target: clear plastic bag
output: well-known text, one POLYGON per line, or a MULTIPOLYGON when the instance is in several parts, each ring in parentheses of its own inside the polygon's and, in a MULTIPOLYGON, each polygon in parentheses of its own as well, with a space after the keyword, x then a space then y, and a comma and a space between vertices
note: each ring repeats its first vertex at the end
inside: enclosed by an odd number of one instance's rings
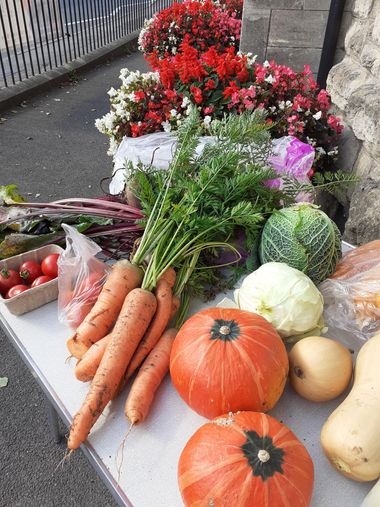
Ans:
POLYGON ((324 318, 328 326, 347 331, 363 340, 367 340, 375 334, 380 331, 380 240, 376 240, 351 251, 345 255, 338 265, 336 271, 332 277, 324 281, 319 287, 325 302, 324 318))
POLYGON ((95 257, 102 250, 95 242, 80 233, 73 227, 63 224, 62 227, 66 234, 66 249, 60 256, 58 263, 58 287, 59 291, 58 300, 58 320, 73 329, 76 329, 94 305, 104 283, 111 269, 106 263, 95 257))

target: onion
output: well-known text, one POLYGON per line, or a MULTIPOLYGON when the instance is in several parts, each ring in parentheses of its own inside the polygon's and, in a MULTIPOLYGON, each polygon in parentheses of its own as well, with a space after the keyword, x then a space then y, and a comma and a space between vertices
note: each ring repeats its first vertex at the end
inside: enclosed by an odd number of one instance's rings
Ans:
POLYGON ((350 351, 338 342, 328 338, 312 336, 303 339, 294 345, 289 355, 290 371, 290 382, 295 391, 301 396, 309 400, 318 402, 332 400, 341 394, 349 385, 352 375, 352 357, 350 351))

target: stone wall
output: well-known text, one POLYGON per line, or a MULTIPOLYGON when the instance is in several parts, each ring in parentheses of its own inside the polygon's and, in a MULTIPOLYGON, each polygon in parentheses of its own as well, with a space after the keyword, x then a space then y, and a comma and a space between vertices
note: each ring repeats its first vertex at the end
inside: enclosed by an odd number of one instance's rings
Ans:
MULTIPOLYGON (((244 0, 244 7, 241 46, 241 50, 257 54, 259 61, 274 59, 279 63, 288 65, 297 70, 303 70, 303 64, 309 64, 314 74, 318 71, 326 24, 331 0, 244 0)), ((343 16, 342 25, 346 26, 352 21, 349 6, 343 16)), ((339 51, 336 56, 342 59, 343 37, 338 42, 339 51)))
POLYGON ((344 59, 332 68, 329 74, 327 87, 338 110, 338 115, 342 117, 346 126, 341 142, 339 166, 343 170, 356 173, 361 181, 341 201, 348 212, 348 219, 345 230, 345 240, 355 244, 360 244, 380 237, 380 0, 351 0, 350 5, 352 12, 352 21, 349 27, 342 27, 342 35, 344 35, 344 59))

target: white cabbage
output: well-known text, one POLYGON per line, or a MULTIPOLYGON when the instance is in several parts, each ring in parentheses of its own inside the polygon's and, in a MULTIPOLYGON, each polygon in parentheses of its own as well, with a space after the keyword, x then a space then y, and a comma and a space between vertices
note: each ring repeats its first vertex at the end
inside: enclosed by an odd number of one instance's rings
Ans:
POLYGON ((303 273, 296 269, 289 267, 286 263, 270 262, 263 265, 245 278, 240 288, 234 291, 235 302, 240 309, 256 313, 262 316, 273 325, 283 338, 304 334, 319 326, 323 310, 323 297, 311 280, 303 273))

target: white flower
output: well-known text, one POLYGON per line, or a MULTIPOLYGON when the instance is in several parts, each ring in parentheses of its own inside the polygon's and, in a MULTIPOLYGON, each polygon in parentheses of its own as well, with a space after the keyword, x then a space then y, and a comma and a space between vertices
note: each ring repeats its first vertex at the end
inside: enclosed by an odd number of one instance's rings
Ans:
POLYGON ((280 101, 278 105, 278 106, 280 110, 284 110, 285 108, 285 103, 284 101, 280 101))
POLYGON ((176 109, 172 109, 170 112, 171 117, 176 118, 178 115, 178 113, 176 109))
POLYGON ((116 115, 123 117, 125 114, 125 109, 124 105, 119 103, 115 107, 115 111, 116 115))
POLYGON ((115 154, 117 150, 119 145, 115 138, 111 137, 110 140, 109 148, 107 152, 107 154, 111 156, 115 155, 115 154))
POLYGON ((275 112, 277 108, 275 107, 277 106, 273 106, 269 107, 269 109, 273 114, 275 112))
POLYGON ((313 118, 316 120, 319 120, 321 118, 322 114, 322 113, 323 112, 319 111, 315 114, 313 114, 313 118))
POLYGON ((107 93, 111 98, 117 96, 119 91, 115 90, 115 88, 111 87, 109 91, 107 93))
POLYGON ((136 102, 136 100, 135 93, 133 92, 131 94, 130 92, 127 96, 127 99, 132 102, 136 102))
POLYGON ((162 125, 165 132, 170 132, 172 130, 171 125, 169 121, 165 121, 160 125, 162 125))
POLYGON ((184 108, 191 104, 191 103, 190 99, 186 96, 184 96, 181 104, 181 107, 184 108))
POLYGON ((268 75, 265 79, 265 81, 271 84, 273 84, 276 80, 272 75, 268 75))
POLYGON ((95 126, 101 133, 105 133, 105 126, 103 118, 99 118, 95 120, 95 126))
POLYGON ((205 127, 207 128, 209 127, 212 120, 211 116, 207 115, 206 115, 203 121, 205 127))
POLYGON ((266 60, 265 60, 263 64, 263 65, 265 68, 269 68, 270 66, 269 62, 266 60))
POLYGON ((319 154, 323 155, 327 153, 326 152, 323 148, 324 147, 320 147, 320 146, 316 148, 316 150, 319 154))
POLYGON ((112 131, 114 124, 116 120, 116 116, 114 112, 112 111, 105 115, 100 119, 96 119, 95 124, 96 128, 103 133, 107 133, 107 131, 112 131))
POLYGON ((287 100, 285 104, 287 108, 288 107, 291 107, 292 106, 292 102, 288 100, 287 100))

